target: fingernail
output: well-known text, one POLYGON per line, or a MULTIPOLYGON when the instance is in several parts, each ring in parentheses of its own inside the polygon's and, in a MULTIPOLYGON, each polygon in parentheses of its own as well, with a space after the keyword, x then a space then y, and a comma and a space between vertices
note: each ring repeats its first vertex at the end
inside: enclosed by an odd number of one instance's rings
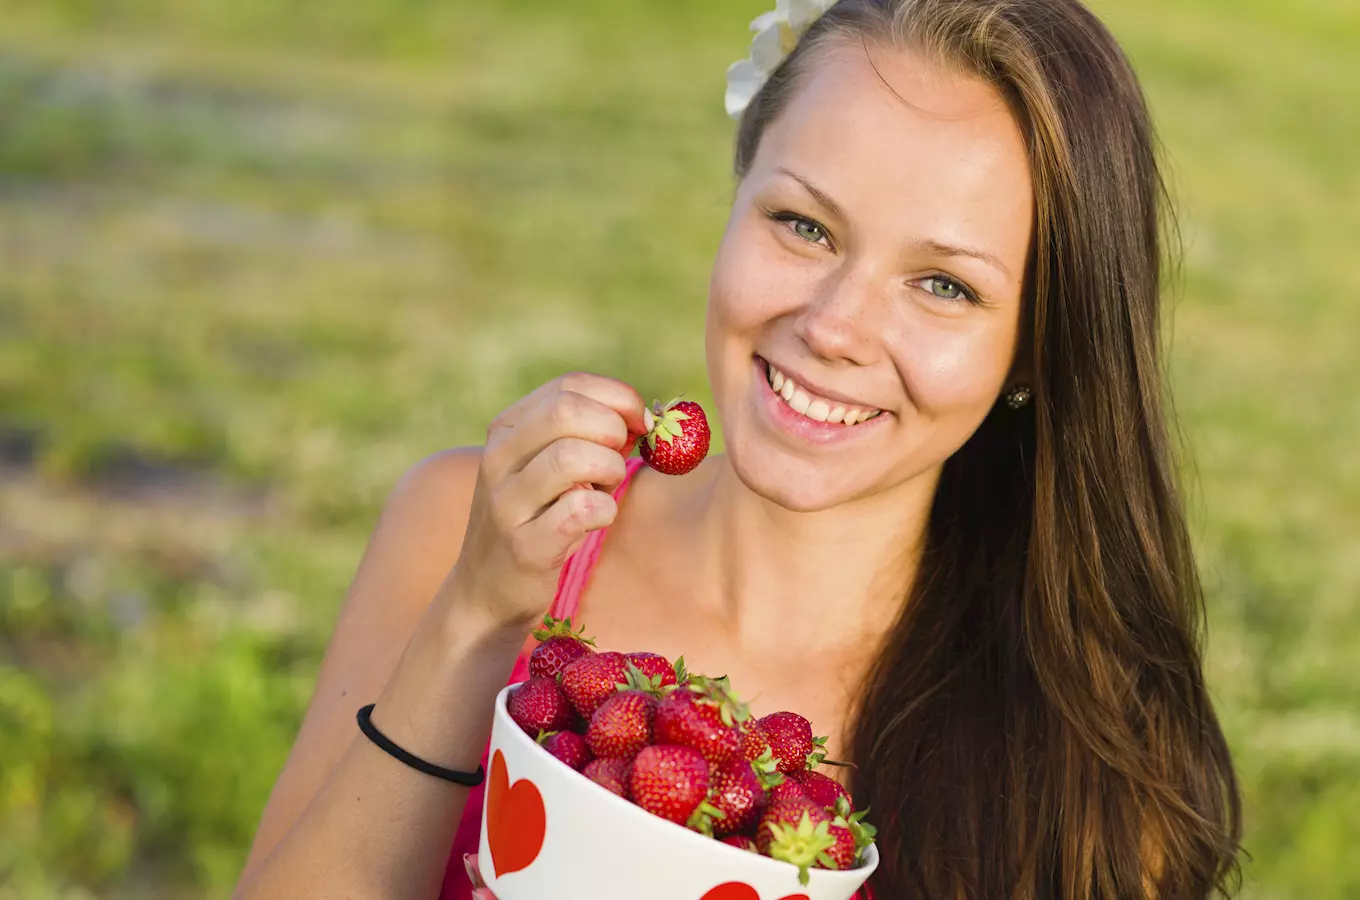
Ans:
POLYGON ((475 865, 471 854, 465 853, 463 856, 464 865, 469 879, 474 888, 481 888, 483 885, 478 871, 475 865))

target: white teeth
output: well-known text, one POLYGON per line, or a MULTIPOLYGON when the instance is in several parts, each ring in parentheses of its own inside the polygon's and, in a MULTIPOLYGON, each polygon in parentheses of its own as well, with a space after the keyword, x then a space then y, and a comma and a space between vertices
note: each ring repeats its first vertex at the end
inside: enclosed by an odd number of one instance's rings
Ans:
POLYGON ((855 407, 846 408, 819 398, 815 399, 767 361, 767 368, 770 385, 796 412, 814 420, 851 426, 875 417, 882 411, 876 410, 866 410, 855 407))

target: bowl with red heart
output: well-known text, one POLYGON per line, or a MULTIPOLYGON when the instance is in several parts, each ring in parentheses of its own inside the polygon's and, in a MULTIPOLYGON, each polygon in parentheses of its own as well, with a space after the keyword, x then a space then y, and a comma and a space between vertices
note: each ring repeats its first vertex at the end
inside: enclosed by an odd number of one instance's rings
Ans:
POLYGON ((481 829, 479 862, 483 879, 499 900, 783 900, 850 900, 878 866, 875 832, 846 789, 821 767, 841 764, 826 760, 825 738, 814 737, 809 721, 791 710, 755 718, 737 698, 727 678, 698 675, 656 653, 600 651, 567 621, 546 618, 531 656, 528 679, 506 687, 496 698, 481 829))

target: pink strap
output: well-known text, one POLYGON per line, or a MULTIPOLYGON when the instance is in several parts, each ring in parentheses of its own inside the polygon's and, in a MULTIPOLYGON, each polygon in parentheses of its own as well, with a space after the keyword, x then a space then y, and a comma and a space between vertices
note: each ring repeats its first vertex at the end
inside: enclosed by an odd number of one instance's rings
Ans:
MULTIPOLYGON (((548 612, 552 617, 560 619, 575 615, 590 575, 599 558, 608 529, 604 528, 591 532, 579 548, 567 560, 561 570, 556 592, 548 612)), ((515 683, 529 679, 528 661, 530 653, 537 642, 531 637, 526 637, 525 649, 518 658, 507 683, 515 683)), ((645 464, 638 456, 627 459, 625 477, 611 494, 616 502, 620 504, 624 493, 636 473, 645 464)))
MULTIPOLYGON (((580 547, 567 561, 560 574, 557 590, 549 614, 556 618, 564 618, 575 615, 589 577, 598 560, 608 529, 604 528, 591 532, 580 547)), ((640 457, 631 457, 626 462, 626 473, 624 478, 611 494, 618 504, 636 472, 645 464, 640 457)))

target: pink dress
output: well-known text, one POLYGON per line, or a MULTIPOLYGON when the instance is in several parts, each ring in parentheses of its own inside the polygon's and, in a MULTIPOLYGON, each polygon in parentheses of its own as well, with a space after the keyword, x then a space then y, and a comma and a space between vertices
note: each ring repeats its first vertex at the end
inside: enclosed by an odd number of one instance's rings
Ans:
MULTIPOLYGON (((471 789, 454 841, 447 865, 439 900, 470 900, 472 888, 463 863, 463 855, 478 852, 485 784, 471 789)), ((548 613, 557 619, 575 615, 590 574, 598 559, 607 531, 602 529, 590 534, 580 548, 567 560, 560 574, 558 588, 548 613)), ((519 656, 507 684, 528 680, 529 655, 537 643, 531 636, 526 636, 526 643, 519 656)), ((639 457, 628 459, 625 478, 613 493, 615 501, 621 503, 623 495, 638 470, 644 463, 639 457)), ((874 900, 872 890, 866 886, 855 900, 874 900)), ((482 766, 488 765, 489 743, 482 756, 482 766)))

